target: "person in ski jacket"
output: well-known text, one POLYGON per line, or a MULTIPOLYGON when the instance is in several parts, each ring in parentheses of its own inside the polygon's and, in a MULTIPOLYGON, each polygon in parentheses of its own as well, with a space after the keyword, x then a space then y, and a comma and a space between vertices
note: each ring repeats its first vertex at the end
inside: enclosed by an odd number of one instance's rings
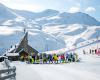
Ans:
POLYGON ((68 56, 68 62, 71 62, 72 60, 72 53, 69 53, 68 56))
POLYGON ((31 63, 32 61, 32 57, 28 55, 28 63, 31 63))
POLYGON ((58 56, 58 62, 62 63, 60 62, 62 62, 60 53, 58 56))
POLYGON ((66 62, 68 62, 68 58, 69 54, 67 53, 65 54, 66 60, 66 62))
POLYGON ((76 53, 74 54, 75 58, 75 62, 76 62, 80 59, 78 59, 78 54, 76 53))
POLYGON ((54 62, 57 63, 58 63, 58 56, 55 54, 54 53, 53 58, 54 62))
POLYGON ((100 48, 96 50, 96 54, 100 56, 100 48))
POLYGON ((46 53, 43 53, 43 63, 47 63, 47 57, 46 53))
POLYGON ((39 64, 39 55, 37 54, 35 58, 37 64, 39 64))
POLYGON ((34 64, 34 60, 35 59, 31 58, 31 63, 34 64))
POLYGON ((39 55, 39 61, 41 65, 43 61, 42 54, 41 52, 39 55))
POLYGON ((48 58, 49 63, 53 63, 53 58, 51 54, 50 55, 49 53, 48 58))
POLYGON ((83 54, 86 54, 85 50, 83 50, 83 54))
POLYGON ((64 64, 65 60, 65 57, 63 53, 61 56, 62 63, 63 62, 64 64))
POLYGON ((34 58, 34 63, 37 61, 35 59, 36 55, 37 54, 33 54, 32 57, 33 60, 34 58))
POLYGON ((72 53, 71 56, 71 61, 74 62, 75 62, 75 57, 76 57, 75 53, 72 53))

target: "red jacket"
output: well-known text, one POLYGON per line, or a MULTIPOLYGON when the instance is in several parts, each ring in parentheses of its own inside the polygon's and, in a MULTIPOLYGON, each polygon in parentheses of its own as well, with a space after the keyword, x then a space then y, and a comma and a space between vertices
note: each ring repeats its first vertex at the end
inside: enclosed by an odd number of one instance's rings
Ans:
POLYGON ((61 59, 64 59, 64 55, 61 55, 61 59))
POLYGON ((97 55, 100 55, 100 49, 97 49, 96 52, 97 55))

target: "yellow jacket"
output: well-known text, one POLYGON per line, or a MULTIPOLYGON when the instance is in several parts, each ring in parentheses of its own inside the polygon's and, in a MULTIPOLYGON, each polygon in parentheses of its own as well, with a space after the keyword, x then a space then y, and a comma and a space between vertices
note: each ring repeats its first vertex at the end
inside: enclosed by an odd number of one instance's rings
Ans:
POLYGON ((57 60, 58 60, 58 59, 57 55, 54 55, 54 59, 57 60))

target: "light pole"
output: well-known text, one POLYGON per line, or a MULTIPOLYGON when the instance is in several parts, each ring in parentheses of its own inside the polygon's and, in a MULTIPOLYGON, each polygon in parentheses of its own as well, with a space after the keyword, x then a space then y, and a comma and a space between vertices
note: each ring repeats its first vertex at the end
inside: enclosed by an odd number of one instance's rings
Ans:
POLYGON ((96 36, 97 40, 97 49, 98 49, 99 37, 99 32, 97 32, 97 38, 96 36))
POLYGON ((77 43, 74 44, 75 49, 74 47, 74 52, 75 54, 75 50, 77 49, 77 43))
POLYGON ((99 39, 98 38, 99 38, 97 34, 97 48, 98 50, 98 43, 99 39))
POLYGON ((46 38, 46 42, 45 46, 47 48, 45 48, 47 52, 48 50, 48 42, 49 38, 46 38))

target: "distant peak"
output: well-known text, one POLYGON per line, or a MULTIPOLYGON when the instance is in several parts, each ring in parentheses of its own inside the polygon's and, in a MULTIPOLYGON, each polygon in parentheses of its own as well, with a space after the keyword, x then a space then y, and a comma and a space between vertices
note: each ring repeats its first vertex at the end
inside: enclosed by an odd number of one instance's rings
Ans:
POLYGON ((59 13, 59 11, 51 9, 47 9, 42 12, 54 12, 59 13))

